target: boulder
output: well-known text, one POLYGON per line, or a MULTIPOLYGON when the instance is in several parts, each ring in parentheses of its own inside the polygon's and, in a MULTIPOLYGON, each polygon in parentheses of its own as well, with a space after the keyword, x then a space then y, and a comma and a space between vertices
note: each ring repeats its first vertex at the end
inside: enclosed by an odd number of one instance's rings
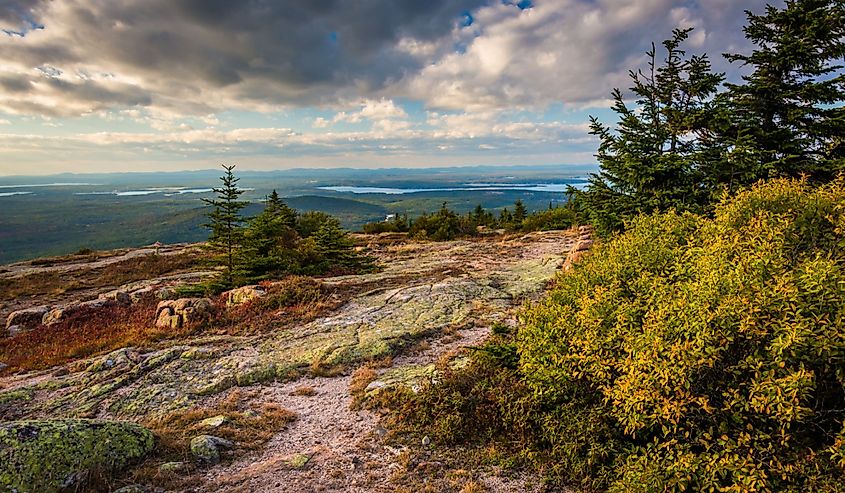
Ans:
POLYGON ((42 324, 46 326, 54 325, 62 321, 77 305, 67 305, 69 306, 59 307, 53 308, 43 315, 42 320, 42 324))
POLYGON ((175 474, 184 472, 188 471, 189 467, 189 463, 185 462, 167 462, 160 465, 158 469, 159 473, 164 474, 175 474))
POLYGON ((99 309, 110 305, 114 303, 114 301, 102 299, 95 299, 86 301, 79 303, 75 307, 82 309, 99 309))
POLYGON ((203 428, 217 428, 228 422, 229 418, 221 414, 216 416, 210 417, 203 420, 198 425, 203 428))
POLYGON ((128 304, 128 295, 123 294, 125 297, 115 294, 106 293, 106 295, 101 295, 96 299, 80 302, 75 302, 65 305, 53 308, 45 313, 42 318, 41 323, 47 326, 54 325, 62 321, 68 317, 82 310, 96 310, 111 306, 118 304, 128 304), (103 297, 107 295, 112 297, 109 298, 103 297))
POLYGON ((574 251, 579 252, 581 252, 589 250, 593 245, 593 240, 587 239, 583 240, 579 240, 576 244, 574 248, 574 251))
POLYGON ((224 299, 226 299, 227 306, 239 305, 264 296, 268 293, 263 287, 256 285, 250 285, 237 288, 223 293, 224 299))
POLYGON ((201 435, 192 439, 190 443, 190 448, 193 455, 198 461, 213 464, 220 462, 220 448, 229 448, 233 447, 233 443, 227 440, 217 437, 209 435, 201 435))
POLYGON ((161 301, 157 306, 156 315, 156 326, 166 328, 178 328, 188 326, 195 325, 209 319, 213 313, 214 309, 213 302, 207 298, 181 298, 183 299, 161 301))
POLYGON ((19 326, 21 330, 25 330, 34 328, 41 324, 43 316, 50 310, 50 307, 44 305, 35 307, 19 310, 13 312, 8 315, 6 323, 6 328, 10 330, 12 326, 19 326))
POLYGON ((132 303, 130 295, 123 291, 119 290, 115 290, 109 292, 103 293, 99 295, 99 300, 111 301, 123 305, 128 305, 132 303))
POLYGON ((155 294, 156 286, 146 286, 148 287, 143 287, 130 292, 129 295, 130 300, 132 303, 136 303, 140 301, 143 297, 150 296, 155 294))
POLYGON ((137 424, 111 421, 79 419, 49 419, 45 420, 15 421, 0 423, 0 491, 35 492, 51 493, 69 489, 73 490, 94 471, 98 473, 110 473, 142 458, 152 451, 154 444, 153 433, 137 424))

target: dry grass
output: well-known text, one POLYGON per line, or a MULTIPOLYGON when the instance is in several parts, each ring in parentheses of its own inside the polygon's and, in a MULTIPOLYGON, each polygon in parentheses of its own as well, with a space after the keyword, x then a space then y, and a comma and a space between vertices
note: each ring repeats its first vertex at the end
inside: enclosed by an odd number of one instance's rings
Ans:
POLYGON ((317 395, 318 392, 313 387, 307 386, 300 386, 290 393, 291 396, 302 396, 309 397, 317 395))
POLYGON ((237 456, 259 448, 275 434, 284 429, 296 419, 296 414, 274 403, 249 404, 256 395, 236 388, 231 390, 226 398, 213 407, 187 410, 170 414, 162 418, 144 423, 157 436, 157 448, 154 456, 131 472, 130 479, 132 483, 149 484, 170 489, 182 490, 199 482, 199 478, 190 473, 197 471, 190 453, 190 440, 194 437, 203 434, 209 434, 230 440, 235 444, 233 455, 237 456), (178 473, 160 473, 159 466, 164 463, 173 461, 186 462, 189 470, 178 473), (204 419, 223 415, 226 419, 223 424, 215 428, 204 427, 201 423, 204 419))
POLYGON ((196 328, 164 329, 153 327, 157 300, 150 296, 131 306, 111 306, 81 310, 70 315, 60 323, 48 327, 41 326, 31 331, 0 340, 0 360, 9 365, 1 374, 22 370, 34 370, 47 368, 102 352, 129 346, 141 346, 151 344, 166 338, 183 337, 195 332, 196 328))
POLYGON ((49 271, 33 273, 17 277, 0 279, 0 301, 6 301, 24 297, 51 295, 57 295, 81 289, 98 288, 118 286, 135 281, 149 279, 195 267, 200 261, 203 255, 199 252, 190 251, 172 255, 149 255, 132 258, 101 267, 87 270, 81 269, 70 272, 49 271))
POLYGON ((367 386, 377 378, 378 374, 374 368, 369 365, 364 365, 356 370, 352 375, 349 387, 349 390, 352 395, 358 395, 364 392, 367 386))
MULTIPOLYGON (((292 276, 277 282, 263 284, 269 292, 265 296, 229 309, 215 324, 214 333, 233 335, 248 335, 265 333, 309 322, 326 313, 337 308, 348 300, 348 296, 340 295, 324 286, 321 282, 310 277, 300 276, 292 276)), ((222 298, 218 303, 225 304, 222 298)))
POLYGON ((350 395, 352 396, 352 401, 350 405, 350 409, 356 409, 360 407, 365 397, 365 392, 368 385, 377 379, 378 373, 372 365, 368 363, 354 371, 351 377, 349 388, 350 395))
POLYGON ((309 371, 312 376, 319 377, 335 377, 343 374, 346 370, 346 366, 342 364, 328 364, 322 361, 322 356, 316 355, 309 366, 309 371))
POLYGON ((459 493, 485 493, 489 490, 481 483, 476 481, 470 481, 465 483, 459 493))

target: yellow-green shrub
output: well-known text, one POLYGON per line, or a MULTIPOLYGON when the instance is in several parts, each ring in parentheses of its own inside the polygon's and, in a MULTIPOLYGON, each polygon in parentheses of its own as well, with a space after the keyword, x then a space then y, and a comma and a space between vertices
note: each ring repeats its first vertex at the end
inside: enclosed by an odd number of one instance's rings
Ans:
POLYGON ((845 464, 845 322, 845 179, 816 189, 802 181, 777 180, 760 185, 718 205, 713 219, 673 213, 642 217, 625 233, 599 246, 587 260, 560 278, 548 298, 526 312, 517 339, 521 370, 545 411, 539 438, 552 456, 557 457, 562 474, 611 491, 845 491, 842 481, 845 464))

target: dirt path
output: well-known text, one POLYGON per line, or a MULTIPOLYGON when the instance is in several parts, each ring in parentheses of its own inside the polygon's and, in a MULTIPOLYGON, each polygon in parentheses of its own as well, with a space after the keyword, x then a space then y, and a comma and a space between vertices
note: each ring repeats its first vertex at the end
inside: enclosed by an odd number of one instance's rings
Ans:
MULTIPOLYGON (((276 435, 259 453, 245 456, 228 465, 209 470, 204 479, 205 483, 197 491, 280 493, 336 492, 364 493, 397 491, 390 477, 402 468, 399 459, 406 449, 385 444, 382 438, 387 431, 379 425, 379 414, 371 411, 351 409, 353 398, 349 390, 351 376, 333 377, 304 378, 294 382, 263 386, 256 401, 277 403, 298 414, 299 418, 285 431, 276 435), (301 388, 313 389, 314 395, 296 395, 301 388), (308 462, 296 468, 297 457, 308 462)), ((381 370, 381 374, 401 368, 422 366, 434 363, 442 356, 482 342, 489 335, 490 327, 478 327, 456 332, 455 336, 431 340, 429 348, 421 352, 397 357, 390 368, 381 370)), ((483 473, 481 480, 489 492, 522 492, 533 491, 537 488, 524 478, 510 478, 483 473)))

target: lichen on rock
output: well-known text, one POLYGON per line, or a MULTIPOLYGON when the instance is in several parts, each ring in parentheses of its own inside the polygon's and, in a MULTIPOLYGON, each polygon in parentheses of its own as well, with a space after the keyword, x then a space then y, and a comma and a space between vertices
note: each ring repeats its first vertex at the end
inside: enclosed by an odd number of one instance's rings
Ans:
POLYGON ((201 435, 192 439, 190 443, 190 449, 193 456, 200 462, 215 464, 220 461, 220 448, 232 448, 233 444, 231 441, 209 435, 201 435))
POLYGON ((93 472, 102 473, 114 472, 147 455, 154 448, 154 437, 150 431, 136 424, 111 421, 76 419, 56 419, 52 420, 35 420, 0 423, 0 490, 7 491, 49 493, 76 486, 85 481, 93 472))

